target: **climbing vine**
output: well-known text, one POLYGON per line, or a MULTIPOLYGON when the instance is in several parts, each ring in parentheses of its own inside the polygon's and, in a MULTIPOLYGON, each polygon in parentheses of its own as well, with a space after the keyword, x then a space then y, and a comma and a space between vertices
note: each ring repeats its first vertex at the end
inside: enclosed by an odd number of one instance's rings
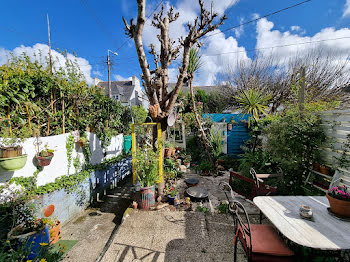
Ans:
POLYGON ((66 142, 66 146, 67 156, 68 164, 67 164, 68 169, 68 173, 69 175, 69 171, 71 166, 72 158, 72 154, 75 142, 74 138, 71 134, 67 137, 66 142))
POLYGON ((58 178, 53 182, 40 186, 36 187, 36 177, 33 176, 29 177, 16 177, 11 179, 8 183, 15 183, 22 186, 25 190, 27 198, 33 197, 39 195, 50 193, 57 190, 64 189, 68 193, 76 192, 80 195, 78 186, 87 179, 90 175, 90 174, 96 170, 107 170, 110 166, 119 162, 130 155, 121 155, 107 160, 102 163, 95 165, 87 165, 87 168, 83 171, 76 173, 72 175, 65 175, 58 178))
POLYGON ((73 165, 75 169, 75 172, 79 172, 81 165, 79 156, 76 156, 73 161, 73 165))

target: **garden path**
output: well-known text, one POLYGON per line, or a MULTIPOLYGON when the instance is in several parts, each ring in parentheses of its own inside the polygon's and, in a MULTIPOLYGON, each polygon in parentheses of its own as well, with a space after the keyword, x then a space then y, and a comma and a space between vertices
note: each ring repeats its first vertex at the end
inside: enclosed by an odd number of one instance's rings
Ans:
POLYGON ((88 208, 82 215, 62 227, 62 240, 78 240, 77 244, 69 251, 65 257, 64 262, 93 262, 97 260, 105 248, 107 248, 109 239, 112 239, 122 221, 123 215, 125 211, 132 202, 133 198, 131 194, 132 178, 129 176, 110 192, 108 192, 105 200, 95 204, 94 208, 88 208))
MULTIPOLYGON (((126 182, 107 195, 106 201, 100 204, 98 208, 86 210, 80 217, 72 221, 63 227, 62 235, 64 240, 78 240, 77 244, 69 251, 64 260, 66 262, 87 262, 100 261, 107 262, 111 261, 121 262, 154 261, 152 262, 165 261, 232 261, 233 255, 233 220, 231 216, 226 214, 218 214, 216 207, 221 201, 226 199, 225 194, 217 187, 220 181, 228 181, 229 173, 218 177, 206 176, 190 173, 186 173, 184 178, 178 180, 178 187, 180 198, 184 200, 184 192, 186 188, 184 181, 188 177, 199 178, 199 185, 209 191, 209 200, 202 203, 193 201, 191 211, 180 211, 172 206, 168 206, 159 210, 147 211, 128 209, 125 221, 121 224, 124 212, 131 203, 133 198, 131 194, 131 177, 127 178, 126 182), (210 213, 196 212, 198 204, 208 208, 210 213)), ((249 202, 239 198, 244 204, 253 221, 257 221, 258 210, 249 202)), ((239 250, 239 255, 243 257, 243 250, 239 250)))

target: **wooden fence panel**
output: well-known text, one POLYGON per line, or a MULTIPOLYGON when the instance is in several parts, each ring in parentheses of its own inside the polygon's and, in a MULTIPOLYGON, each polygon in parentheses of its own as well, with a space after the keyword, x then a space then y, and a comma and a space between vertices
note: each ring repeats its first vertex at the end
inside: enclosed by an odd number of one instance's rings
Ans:
MULTIPOLYGON (((323 113, 321 117, 322 117, 323 124, 322 124, 331 143, 323 149, 322 155, 326 163, 331 166, 335 169, 338 169, 336 158, 340 157, 344 151, 345 145, 348 135, 350 136, 350 110, 342 110, 328 111, 323 113)), ((340 176, 342 176, 342 180, 346 185, 349 180, 350 182, 350 167, 340 169, 340 176)))

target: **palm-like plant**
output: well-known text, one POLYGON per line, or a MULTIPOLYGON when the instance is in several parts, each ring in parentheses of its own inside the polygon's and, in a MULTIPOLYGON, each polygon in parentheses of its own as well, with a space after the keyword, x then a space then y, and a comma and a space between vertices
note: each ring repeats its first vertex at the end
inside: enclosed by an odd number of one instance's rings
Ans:
POLYGON ((195 72, 203 65, 201 58, 199 54, 199 49, 195 48, 191 48, 189 54, 189 63, 187 73, 187 77, 189 81, 189 85, 191 97, 192 102, 193 110, 198 128, 201 134, 202 139, 207 152, 212 163, 215 165, 213 158, 212 158, 210 142, 209 141, 202 126, 196 104, 196 101, 192 84, 195 72))
POLYGON ((191 48, 189 54, 189 62, 188 69, 187 71, 190 83, 191 86, 194 76, 194 73, 198 71, 203 64, 201 57, 199 54, 199 49, 195 48, 191 48))
POLYGON ((251 89, 241 91, 235 98, 236 98, 239 103, 240 104, 242 113, 248 114, 250 115, 248 123, 249 127, 251 124, 252 120, 256 123, 257 123, 261 115, 268 115, 267 111, 268 109, 268 104, 271 98, 270 94, 266 94, 262 91, 263 90, 250 88, 251 89))

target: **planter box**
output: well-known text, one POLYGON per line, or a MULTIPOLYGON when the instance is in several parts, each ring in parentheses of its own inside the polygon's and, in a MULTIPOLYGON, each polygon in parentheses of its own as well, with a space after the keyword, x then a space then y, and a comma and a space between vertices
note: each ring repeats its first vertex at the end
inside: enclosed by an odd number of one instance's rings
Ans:
POLYGON ((71 193, 67 192, 63 189, 47 194, 41 196, 31 201, 35 204, 37 211, 37 215, 41 218, 44 208, 51 204, 55 205, 55 209, 54 216, 58 218, 61 222, 63 224, 78 215, 87 208, 90 204, 90 195, 91 197, 90 188, 90 179, 92 178, 87 178, 84 182, 80 183, 75 191, 71 193))
POLYGON ((77 188, 70 193, 63 189, 39 196, 31 201, 36 207, 36 213, 38 217, 42 217, 46 207, 52 204, 55 205, 55 211, 53 215, 60 221, 63 226, 66 223, 70 220, 76 217, 82 212, 91 204, 99 198, 103 197, 105 191, 113 187, 113 185, 122 180, 127 176, 132 174, 132 157, 125 158, 116 164, 110 166, 107 170, 103 170, 92 172, 88 178, 77 186, 77 188))

